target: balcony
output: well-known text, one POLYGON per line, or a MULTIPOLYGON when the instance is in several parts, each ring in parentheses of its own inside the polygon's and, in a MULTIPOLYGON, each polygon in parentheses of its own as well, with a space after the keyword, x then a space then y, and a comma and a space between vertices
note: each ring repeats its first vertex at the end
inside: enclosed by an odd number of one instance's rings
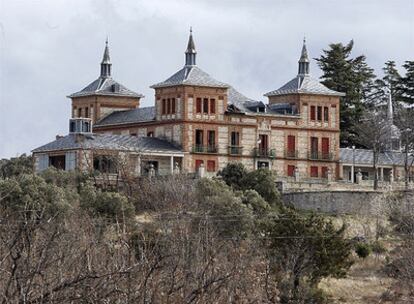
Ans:
POLYGON ((262 148, 254 148, 253 151, 253 156, 257 158, 270 158, 272 159, 276 157, 276 153, 274 149, 262 148))
POLYGON ((192 147, 192 152, 195 153, 207 153, 214 154, 218 153, 218 151, 217 146, 211 145, 205 145, 207 146, 201 145, 196 145, 192 147))
POLYGON ((308 153, 308 159, 311 160, 320 160, 331 161, 335 158, 334 157, 333 153, 326 152, 312 151, 308 153))
POLYGON ((285 150, 285 154, 284 154, 286 159, 298 159, 299 152, 297 151, 299 150, 285 150))
POLYGON ((228 146, 228 154, 231 155, 241 155, 242 153, 242 151, 243 147, 239 146, 228 146))

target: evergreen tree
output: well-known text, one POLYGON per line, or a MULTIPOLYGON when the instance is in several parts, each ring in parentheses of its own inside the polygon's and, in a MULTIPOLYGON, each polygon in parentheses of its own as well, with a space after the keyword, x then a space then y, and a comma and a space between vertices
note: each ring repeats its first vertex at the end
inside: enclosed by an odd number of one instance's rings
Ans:
POLYGON ((401 76, 398 71, 396 67, 396 63, 393 61, 387 61, 382 69, 384 74, 382 78, 378 78, 375 80, 374 91, 369 98, 369 102, 371 106, 382 105, 386 105, 388 101, 390 92, 389 90, 391 89, 392 100, 393 102, 394 108, 399 108, 400 104, 399 92, 400 88, 401 76))
POLYGON ((405 68, 406 72, 405 76, 401 78, 401 80, 399 90, 399 94, 402 101, 409 105, 414 105, 414 61, 406 61, 404 65, 402 66, 405 68))
POLYGON ((354 128, 359 121, 363 113, 365 106, 364 102, 367 101, 373 89, 373 80, 375 76, 372 69, 367 65, 365 56, 361 55, 351 59, 351 54, 353 47, 352 39, 348 44, 344 45, 341 43, 330 44, 328 50, 323 50, 321 57, 316 59, 323 73, 321 77, 323 84, 329 88, 347 94, 341 100, 341 119, 340 123, 341 131, 341 145, 346 146, 357 145, 356 136, 354 128))

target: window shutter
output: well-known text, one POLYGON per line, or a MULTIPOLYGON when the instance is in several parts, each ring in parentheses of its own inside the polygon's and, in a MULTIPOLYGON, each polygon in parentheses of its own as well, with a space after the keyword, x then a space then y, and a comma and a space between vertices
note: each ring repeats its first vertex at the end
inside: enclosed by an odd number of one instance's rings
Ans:
POLYGON ((75 170, 76 168, 76 152, 74 151, 70 152, 66 152, 65 157, 65 169, 66 171, 75 170))
POLYGON ((41 154, 37 156, 38 159, 36 171, 39 172, 43 171, 47 169, 49 165, 49 156, 46 154, 41 154))

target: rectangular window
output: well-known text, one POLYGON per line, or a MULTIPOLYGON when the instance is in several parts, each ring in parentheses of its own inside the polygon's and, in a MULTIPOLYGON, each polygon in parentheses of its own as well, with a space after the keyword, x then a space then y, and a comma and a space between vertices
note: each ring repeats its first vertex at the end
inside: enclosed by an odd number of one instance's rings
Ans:
POLYGON ((293 177, 294 176, 295 166, 293 165, 288 165, 287 170, 288 171, 287 174, 289 177, 293 177))
POLYGON ((82 117, 82 108, 79 108, 78 111, 78 116, 79 118, 82 117))
POLYGON ((147 137, 153 137, 154 135, 155 134, 151 131, 147 133, 147 137))
POLYGON ((295 136, 291 135, 290 134, 287 138, 288 145, 287 150, 288 148, 288 152, 294 152, 296 149, 295 144, 296 146, 295 136))
POLYGON ((239 146, 240 142, 239 144, 239 132, 231 132, 231 146, 239 146))
POLYGON ((322 158, 325 159, 329 159, 330 146, 329 142, 329 138, 322 138, 322 158))
POLYGON ((66 165, 65 155, 60 155, 58 156, 50 156, 49 159, 49 165, 54 167, 57 169, 61 170, 65 170, 65 163, 66 165))
POLYGON ((310 169, 310 176, 313 177, 318 177, 318 167, 316 166, 311 166, 310 169))
POLYGON ((329 122, 329 109, 328 107, 324 107, 324 120, 325 122, 329 122))
POLYGON ((213 160, 208 160, 207 163, 207 172, 215 172, 215 161, 213 160))
POLYGON ((322 121, 322 108, 323 107, 319 106, 317 108, 317 119, 318 121, 322 121))
POLYGON ((316 120, 315 106, 311 106, 310 109, 310 119, 312 120, 316 120))
POLYGON ((203 112, 204 114, 208 114, 209 106, 208 99, 206 98, 204 98, 203 103, 203 112))
POLYGON ((113 158, 109 156, 95 156, 93 160, 94 169, 97 171, 99 171, 101 173, 109 173, 113 174, 117 172, 115 162, 113 158))
POLYGON ((201 113, 202 111, 202 100, 201 98, 197 98, 196 101, 196 113, 201 113))
POLYGON ((169 97, 167 100, 167 105, 166 114, 170 114, 171 112, 171 101, 169 97))
POLYGON ((164 99, 162 99, 162 115, 165 115, 166 113, 166 100, 164 99))
POLYGON ((195 169, 198 170, 202 163, 203 164, 204 163, 203 160, 195 160, 195 169))
POLYGON ((316 159, 318 158, 318 151, 319 153, 318 144, 318 138, 316 137, 311 137, 311 158, 316 159))
POLYGON ((175 98, 172 98, 171 102, 172 106, 172 110, 171 113, 174 114, 176 113, 176 102, 175 98))
POLYGON ((87 106, 85 109, 85 117, 88 118, 89 118, 89 109, 87 106))
POLYGON ((203 130, 196 130, 195 133, 195 152, 203 152, 204 145, 203 134, 203 130))
POLYGON ((208 152, 213 153, 217 152, 216 151, 215 142, 215 131, 213 130, 209 130, 208 133, 208 139, 207 137, 208 143, 208 152))
POLYGON ((328 176, 328 167, 322 167, 321 170, 321 174, 322 178, 327 178, 328 176))
POLYGON ((215 114, 216 112, 216 106, 215 99, 210 99, 210 114, 215 114))

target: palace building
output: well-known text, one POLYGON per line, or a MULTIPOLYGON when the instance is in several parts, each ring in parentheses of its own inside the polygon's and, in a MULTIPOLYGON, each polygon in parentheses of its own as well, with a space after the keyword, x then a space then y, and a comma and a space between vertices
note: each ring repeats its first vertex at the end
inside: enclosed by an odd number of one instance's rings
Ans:
POLYGON ((132 91, 113 79, 108 43, 105 47, 99 77, 80 91, 69 95, 72 105, 69 135, 62 137, 33 151, 38 172, 52 165, 65 170, 76 169, 85 170, 90 169, 115 172, 117 168, 110 162, 114 155, 127 159, 128 167, 137 175, 147 174, 150 169, 159 175, 180 172, 195 173, 201 167, 208 173, 214 174, 230 162, 242 162, 248 169, 267 168, 273 171, 278 178, 330 179, 335 180, 343 178, 341 154, 349 161, 349 154, 346 150, 340 151, 339 141, 340 131, 340 97, 345 95, 329 89, 311 76, 309 59, 305 41, 299 58, 296 76, 280 87, 265 94, 266 102, 251 99, 238 92, 233 86, 215 79, 197 65, 197 52, 191 30, 183 67, 167 79, 151 86, 155 91, 154 107, 140 107, 140 101, 143 95, 132 91))

